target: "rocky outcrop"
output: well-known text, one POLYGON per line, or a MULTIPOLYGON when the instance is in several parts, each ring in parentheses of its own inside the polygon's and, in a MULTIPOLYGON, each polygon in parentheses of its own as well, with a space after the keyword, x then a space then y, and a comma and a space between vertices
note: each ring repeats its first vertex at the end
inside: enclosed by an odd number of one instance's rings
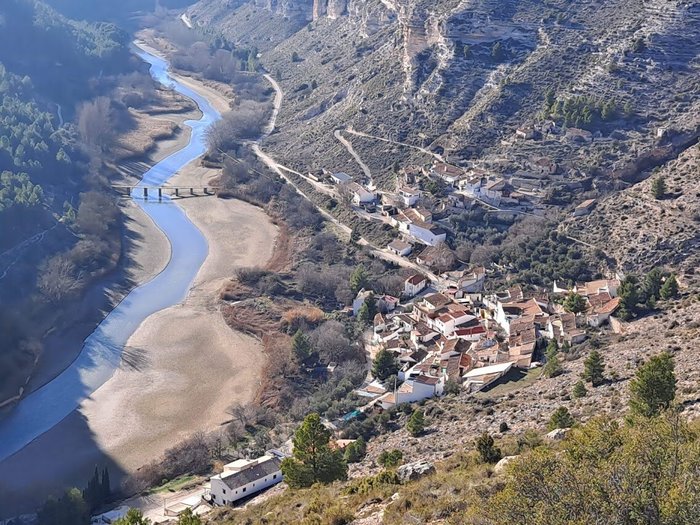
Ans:
POLYGON ((435 473, 435 467, 431 462, 423 460, 400 466, 397 470, 397 475, 400 482, 404 483, 415 480, 427 475, 435 473))
POLYGON ((503 471, 510 462, 519 457, 520 456, 514 455, 512 456, 506 456, 499 460, 494 467, 494 472, 499 473, 503 471))

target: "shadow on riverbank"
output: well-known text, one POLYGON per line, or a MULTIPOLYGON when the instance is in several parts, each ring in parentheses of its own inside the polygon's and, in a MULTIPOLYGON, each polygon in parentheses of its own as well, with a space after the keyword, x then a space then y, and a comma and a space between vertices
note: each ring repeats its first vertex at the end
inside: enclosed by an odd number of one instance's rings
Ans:
POLYGON ((31 393, 51 381, 67 368, 78 356, 86 339, 106 316, 131 290, 139 284, 137 274, 152 271, 143 267, 136 257, 138 248, 144 241, 144 235, 134 229, 135 223, 134 218, 125 217, 121 260, 114 271, 91 285, 83 296, 67 307, 61 320, 61 327, 48 335, 44 341, 44 350, 27 388, 26 394, 31 393))
POLYGON ((22 513, 32 512, 46 500, 48 496, 59 494, 65 489, 73 487, 84 488, 95 469, 108 468, 113 489, 119 485, 126 475, 124 471, 96 442, 94 434, 90 430, 85 417, 79 411, 74 411, 60 423, 15 454, 0 463, 0 518, 10 517, 22 513))

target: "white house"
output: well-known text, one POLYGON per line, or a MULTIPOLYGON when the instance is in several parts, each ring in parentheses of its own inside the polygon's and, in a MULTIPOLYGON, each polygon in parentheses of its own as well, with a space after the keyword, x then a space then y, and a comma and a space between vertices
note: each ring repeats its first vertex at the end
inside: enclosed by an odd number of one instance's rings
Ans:
POLYGON ((266 455, 253 460, 247 460, 241 459, 225 465, 222 473, 212 477, 210 493, 212 503, 219 505, 230 505, 241 499, 257 493, 282 481, 283 477, 280 467, 281 463, 280 458, 272 455, 266 455))
POLYGON ((446 231, 438 226, 423 222, 416 222, 408 225, 408 233, 420 241, 430 246, 435 246, 446 241, 446 231))
POLYGON ((382 408, 387 409, 405 403, 410 403, 419 401, 443 394, 444 384, 444 380, 441 378, 423 375, 420 375, 412 379, 407 380, 394 392, 388 393, 379 398, 382 408))
POLYGON ((475 316, 467 309, 454 304, 455 308, 449 308, 446 312, 442 313, 428 324, 433 327, 445 336, 451 336, 455 331, 458 326, 462 325, 474 320, 475 316))
POLYGON ((404 285, 404 295, 408 297, 414 297, 424 289, 428 286, 428 281, 426 277, 420 274, 414 274, 405 280, 404 285))
POLYGON ((374 202, 376 199, 376 194, 367 190, 357 183, 352 182, 347 184, 348 189, 352 192, 352 199, 353 203, 357 206, 374 202))
POLYGON ((336 184, 346 184, 352 182, 352 177, 346 173, 342 172, 338 172, 331 175, 331 177, 332 181, 336 184))
POLYGON ((412 206, 416 204, 420 198, 421 194, 420 190, 409 188, 403 187, 398 189, 398 196, 403 205, 408 206, 412 206))
POLYGON ((458 182, 466 176, 465 171, 462 169, 452 165, 440 162, 438 162, 433 165, 431 172, 434 175, 439 177, 452 186, 456 186, 458 182))
POLYGON ((512 362, 506 362, 493 365, 473 369, 465 373, 463 377, 464 381, 464 387, 469 391, 477 391, 492 383, 507 373, 512 368, 513 364, 512 362))
POLYGON ((472 269, 460 270, 446 272, 440 275, 441 284, 445 289, 454 288, 464 293, 471 293, 483 291, 484 287, 486 272, 485 267, 476 267, 472 269))
POLYGON ((401 256, 405 256, 409 255, 412 251, 412 245, 401 240, 396 239, 387 246, 388 250, 396 254, 401 256))
POLYGON ((481 197, 488 202, 497 206, 499 205, 505 188, 505 181, 500 178, 496 178, 498 179, 488 181, 481 189, 480 192, 481 197))
POLYGON ((358 293, 356 297, 353 301, 352 307, 353 309, 353 315, 357 316, 366 299, 373 295, 373 291, 369 290, 365 290, 363 287, 358 293))

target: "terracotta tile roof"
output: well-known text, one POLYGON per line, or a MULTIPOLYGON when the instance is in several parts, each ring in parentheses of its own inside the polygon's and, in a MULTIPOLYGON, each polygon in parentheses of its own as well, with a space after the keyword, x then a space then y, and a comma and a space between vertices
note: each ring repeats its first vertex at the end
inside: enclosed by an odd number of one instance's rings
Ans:
POLYGON ((448 304, 451 303, 451 299, 443 294, 439 293, 435 293, 425 297, 423 300, 435 308, 439 308, 448 304))
POLYGON ((609 314, 614 312, 619 306, 620 298, 614 298, 595 310, 595 314, 609 314))
POLYGON ((422 282, 426 281, 427 279, 426 277, 420 274, 415 274, 406 279, 406 282, 414 286, 419 284, 422 282))
POLYGON ((486 329, 482 325, 478 324, 478 325, 465 328, 459 328, 455 330, 455 335, 459 336, 466 336, 482 334, 486 334, 486 329))
POLYGON ((422 374, 420 375, 414 379, 415 382, 428 385, 435 385, 439 382, 439 378, 436 377, 423 375, 422 374))
POLYGON ((608 292, 600 292, 602 293, 597 293, 590 295, 587 297, 590 308, 594 309, 600 307, 612 299, 612 298, 608 292))

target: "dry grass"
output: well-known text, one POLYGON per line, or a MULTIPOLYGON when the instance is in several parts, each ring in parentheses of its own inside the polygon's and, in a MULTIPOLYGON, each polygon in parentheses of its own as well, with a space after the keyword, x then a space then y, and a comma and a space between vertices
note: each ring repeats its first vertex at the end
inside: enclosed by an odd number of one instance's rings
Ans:
POLYGON ((320 308, 306 305, 301 305, 303 306, 294 307, 284 312, 282 319, 286 325, 291 326, 296 325, 301 319, 312 325, 317 325, 325 319, 325 314, 320 308))
POLYGON ((276 221, 279 227, 279 231, 272 256, 266 266, 267 270, 275 272, 281 272, 289 269, 293 261, 294 245, 294 237, 290 232, 288 226, 282 221, 276 221))
POLYGON ((131 109, 129 111, 132 117, 134 124, 134 128, 120 137, 114 149, 116 162, 131 158, 146 157, 156 146, 157 141, 171 139, 181 132, 181 127, 173 121, 164 119, 155 118, 149 114, 131 109))

